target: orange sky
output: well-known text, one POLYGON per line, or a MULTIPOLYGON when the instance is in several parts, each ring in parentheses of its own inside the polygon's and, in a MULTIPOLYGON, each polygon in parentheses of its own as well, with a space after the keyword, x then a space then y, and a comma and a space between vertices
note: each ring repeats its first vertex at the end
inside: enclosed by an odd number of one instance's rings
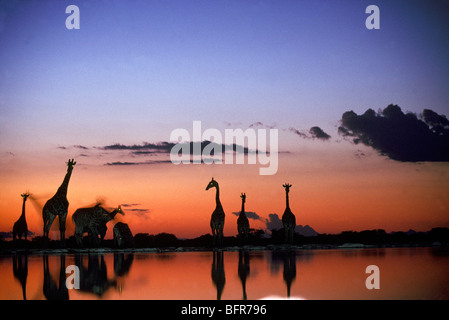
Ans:
MULTIPOLYGON (((256 212, 262 220, 250 220, 251 227, 265 230, 269 214, 276 213, 281 216, 285 208, 285 194, 282 184, 289 181, 293 186, 290 192, 290 204, 298 225, 309 225, 320 233, 337 233, 347 230, 359 230, 381 228, 387 231, 408 230, 426 231, 436 226, 449 227, 449 192, 449 163, 402 163, 386 159, 370 149, 352 145, 346 142, 336 143, 305 141, 295 152, 279 154, 279 171, 273 176, 259 176, 259 165, 178 165, 168 164, 125 166, 107 166, 93 164, 82 157, 78 157, 69 186, 68 199, 70 203, 67 224, 67 236, 73 235, 72 213, 78 208, 91 205, 101 198, 108 208, 121 204, 134 204, 124 208, 125 214, 116 219, 128 223, 133 233, 144 232, 155 234, 162 232, 172 233, 181 238, 190 238, 210 233, 210 216, 215 207, 215 189, 204 191, 207 184, 212 176, 219 182, 221 199, 226 215, 224 234, 230 236, 237 234, 236 216, 231 213, 241 210, 240 192, 247 193, 246 211, 256 212), (137 214, 131 209, 148 209, 144 214, 137 214), (361 157, 354 155, 361 150, 366 154, 361 157)), ((28 200, 26 209, 29 229, 38 235, 42 234, 41 206, 55 193, 66 173, 65 161, 72 156, 64 152, 54 151, 50 162, 45 164, 43 155, 30 158, 20 155, 2 159, 1 179, 4 186, 0 195, 0 231, 10 231, 21 212, 22 199, 19 194, 28 190, 35 196, 36 202, 28 200)), ((58 238, 58 219, 53 224, 51 238, 58 238)), ((107 237, 111 237, 113 224, 109 223, 107 237)))

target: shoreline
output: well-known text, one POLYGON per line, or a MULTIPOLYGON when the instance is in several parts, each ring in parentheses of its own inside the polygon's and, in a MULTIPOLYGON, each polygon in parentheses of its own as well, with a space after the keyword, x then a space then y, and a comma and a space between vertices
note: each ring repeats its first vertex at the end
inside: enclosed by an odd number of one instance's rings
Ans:
POLYGON ((345 249, 349 250, 354 249, 378 249, 401 248, 449 248, 447 245, 438 243, 430 244, 381 244, 377 245, 356 243, 346 243, 339 245, 332 244, 326 245, 321 244, 289 245, 274 245, 258 246, 254 245, 238 246, 231 246, 219 248, 199 247, 164 247, 156 248, 152 247, 146 248, 112 248, 108 247, 98 248, 0 248, 0 256, 17 255, 49 255, 72 254, 99 254, 122 253, 134 254, 143 253, 172 253, 195 252, 208 252, 219 251, 224 252, 247 251, 295 251, 326 250, 345 249))

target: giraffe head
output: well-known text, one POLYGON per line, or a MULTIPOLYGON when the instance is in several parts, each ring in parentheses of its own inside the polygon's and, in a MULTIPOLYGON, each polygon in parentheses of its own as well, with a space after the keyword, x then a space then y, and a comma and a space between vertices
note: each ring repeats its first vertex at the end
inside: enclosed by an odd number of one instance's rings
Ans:
POLYGON ((75 159, 69 159, 67 163, 68 169, 68 170, 72 170, 74 166, 76 163, 77 162, 73 160, 75 159))
POLYGON ((27 192, 22 194, 21 193, 21 197, 25 200, 24 201, 28 200, 26 199, 31 195, 27 192))
POLYGON ((124 215, 124 213, 121 208, 121 205, 119 205, 115 210, 116 212, 121 214, 124 215))
POLYGON ((218 185, 218 183, 214 180, 213 176, 212 179, 208 184, 206 188, 206 191, 213 187, 217 187, 218 185))
POLYGON ((246 201, 246 193, 241 193, 241 196, 240 196, 242 200, 243 203, 247 202, 246 201))
POLYGON ((285 189, 288 194, 290 187, 293 185, 286 183, 284 184, 283 185, 283 186, 285 189))

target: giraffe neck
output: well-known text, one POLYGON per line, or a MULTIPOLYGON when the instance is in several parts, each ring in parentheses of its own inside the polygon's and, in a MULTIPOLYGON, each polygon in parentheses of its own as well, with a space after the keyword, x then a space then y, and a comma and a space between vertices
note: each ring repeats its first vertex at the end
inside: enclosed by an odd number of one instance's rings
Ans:
POLYGON ((118 212, 117 208, 116 210, 115 208, 113 211, 109 213, 110 220, 113 220, 118 212))
POLYGON ((242 204, 241 213, 245 214, 245 201, 242 200, 242 204))
POLYGON ((25 219, 25 206, 26 198, 24 198, 23 201, 22 209, 22 213, 20 217, 20 219, 25 219))
POLYGON ((289 198, 287 190, 286 193, 286 208, 289 208, 289 198))
POLYGON ((216 205, 217 207, 221 207, 221 203, 219 197, 219 187, 217 183, 216 188, 216 205))
POLYGON ((65 196, 67 195, 67 191, 69 182, 72 172, 72 169, 74 168, 68 168, 68 170, 63 181, 61 185, 58 189, 57 194, 61 196, 65 196))

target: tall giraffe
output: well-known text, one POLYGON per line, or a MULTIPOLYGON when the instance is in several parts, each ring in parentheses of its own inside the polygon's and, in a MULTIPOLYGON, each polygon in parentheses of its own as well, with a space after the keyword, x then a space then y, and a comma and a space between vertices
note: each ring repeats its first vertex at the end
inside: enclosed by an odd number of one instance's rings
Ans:
POLYGON ((68 211, 68 207, 69 203, 67 199, 67 191, 69 182, 72 172, 73 168, 76 163, 73 159, 69 159, 67 163, 67 172, 63 181, 56 193, 52 198, 47 201, 43 208, 44 233, 44 237, 48 239, 49 235, 50 228, 56 216, 59 216, 60 234, 60 239, 63 243, 65 240, 65 229, 66 219, 68 211))
POLYGON ((213 179, 207 184, 206 191, 213 187, 217 188, 216 189, 216 207, 212 214, 210 224, 212 230, 213 238, 213 243, 214 247, 223 245, 223 231, 225 219, 225 214, 219 198, 219 186, 217 182, 213 179))
POLYGON ((289 205, 289 190, 292 185, 287 183, 283 185, 283 186, 286 192, 286 208, 282 217, 283 227, 284 225, 285 238, 285 242, 288 243, 293 243, 294 234, 294 230, 296 226, 296 221, 295 216, 291 211, 289 205))
POLYGON ((26 241, 27 239, 28 230, 25 213, 25 205, 27 198, 31 195, 28 193, 24 193, 20 195, 23 199, 22 211, 21 215, 18 220, 14 223, 13 228, 13 241, 15 241, 17 236, 20 241, 22 234, 23 234, 26 241))
POLYGON ((250 228, 249 225, 249 221, 245 213, 245 209, 246 195, 245 193, 241 193, 242 204, 242 208, 238 220, 237 218, 237 223, 239 239, 241 243, 246 244, 247 241, 250 228))

